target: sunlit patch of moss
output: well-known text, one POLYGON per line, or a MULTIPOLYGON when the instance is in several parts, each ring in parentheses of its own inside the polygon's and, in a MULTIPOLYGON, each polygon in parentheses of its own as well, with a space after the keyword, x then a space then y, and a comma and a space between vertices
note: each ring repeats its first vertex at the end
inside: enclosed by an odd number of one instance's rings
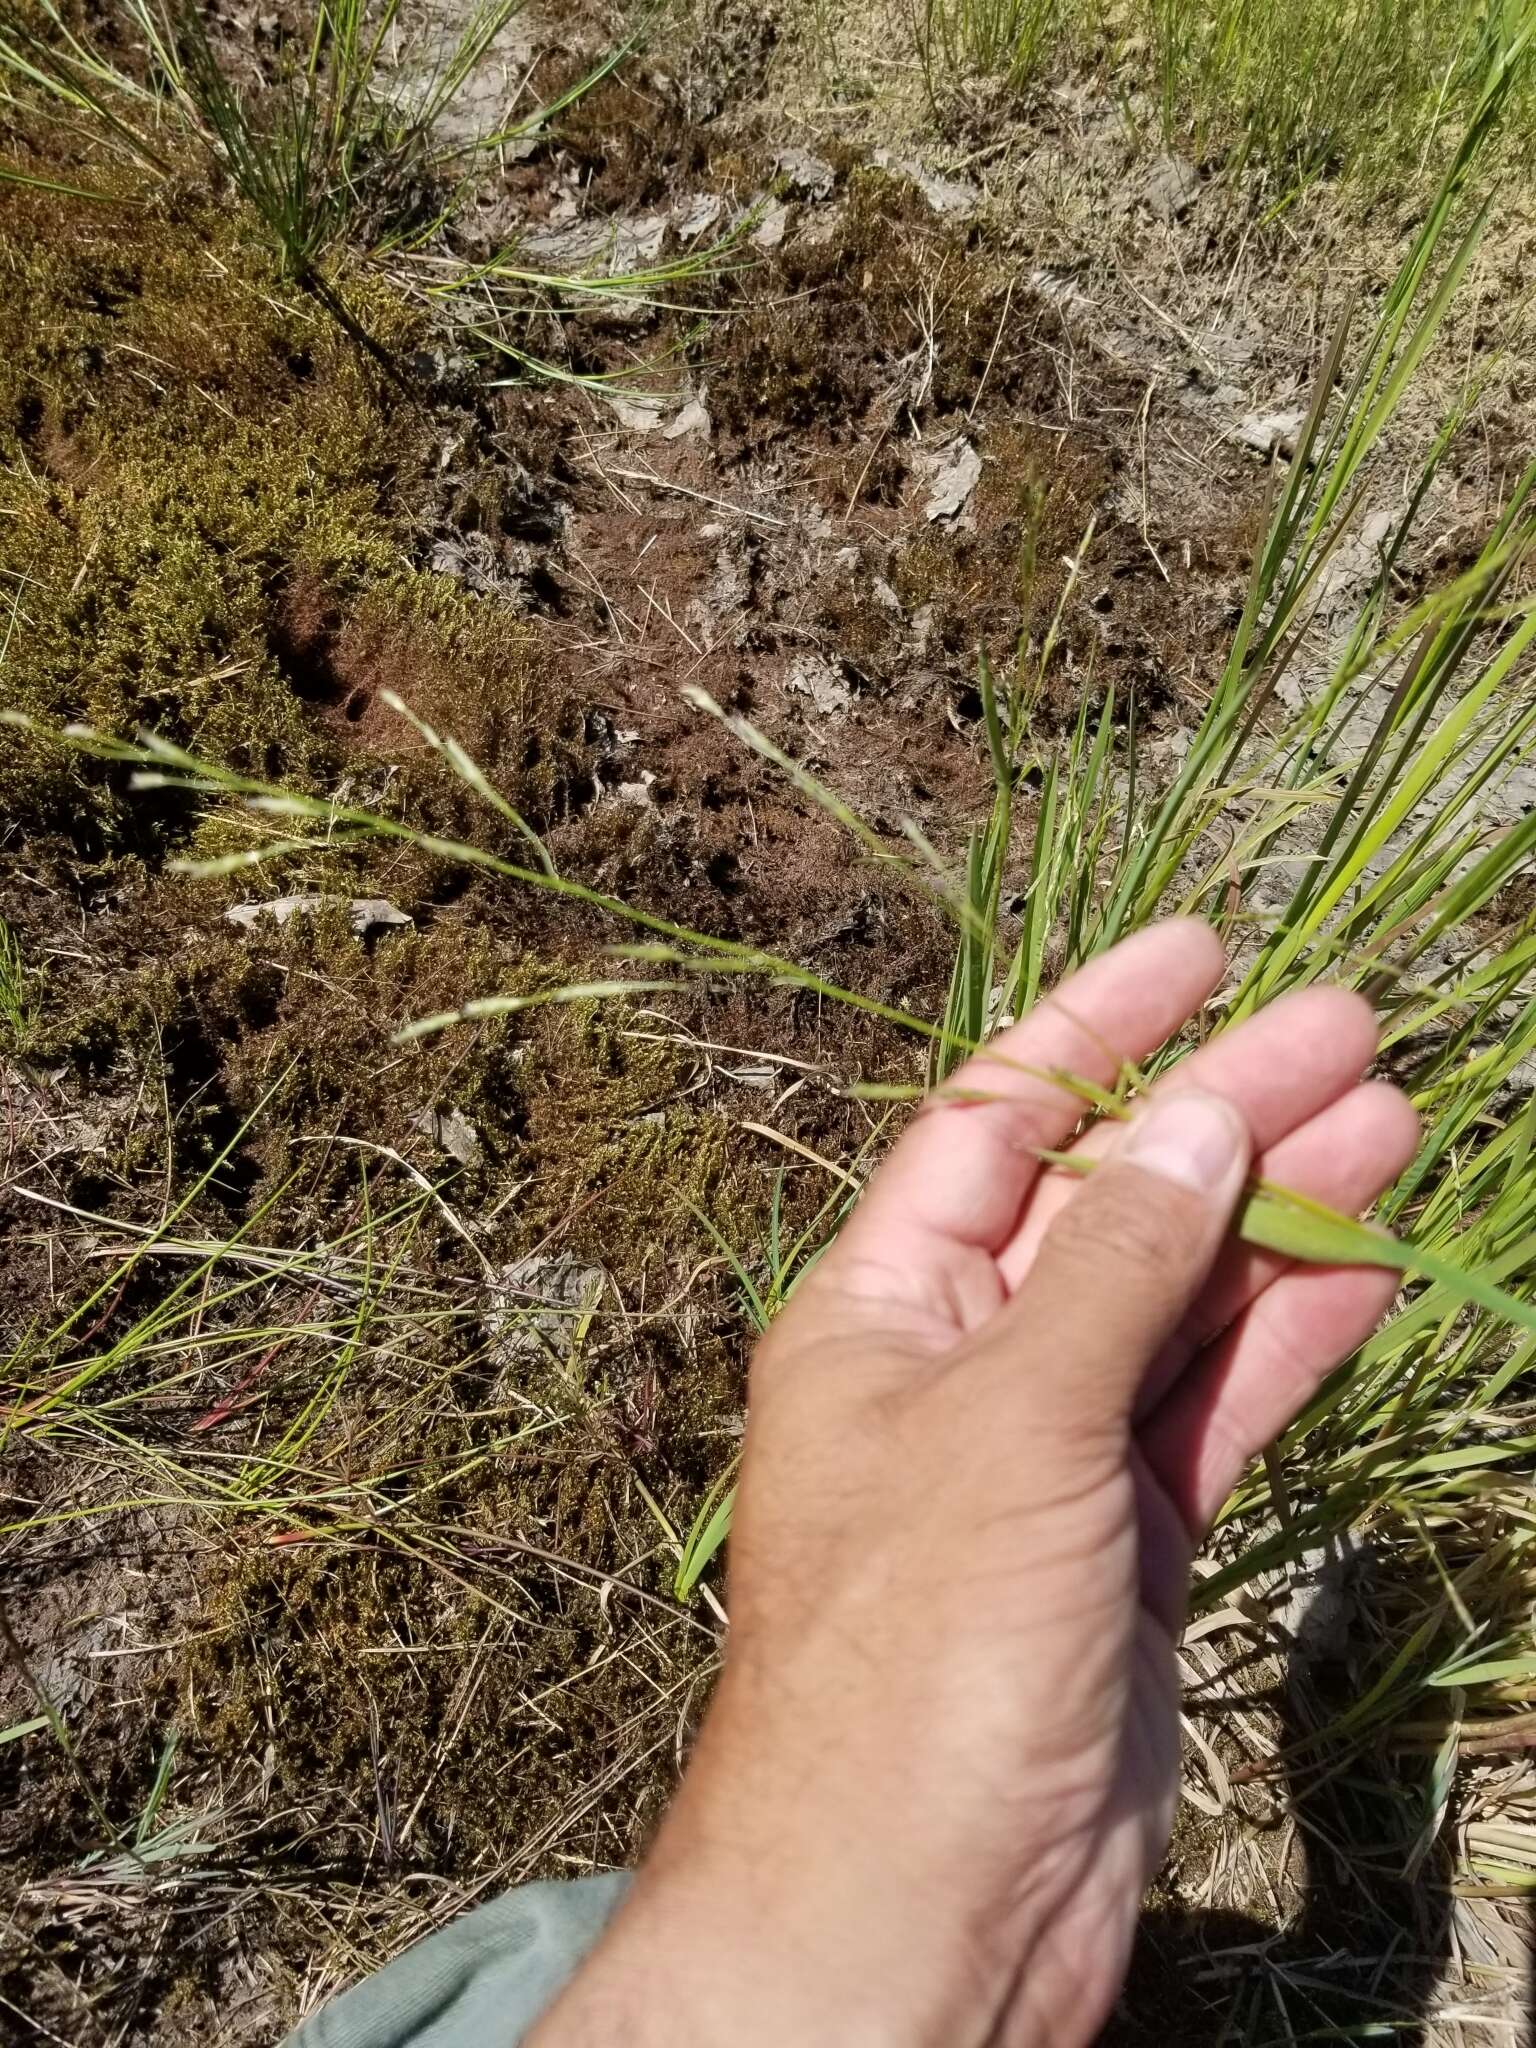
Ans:
MULTIPOLYGON (((426 422, 383 388, 377 371, 319 307, 278 286, 267 256, 235 213, 184 199, 178 209, 91 210, 50 195, 0 187, 0 572, 0 602, 11 599, 0 688, 2 701, 51 723, 78 718, 120 731, 147 722, 229 763, 268 775, 313 773, 334 748, 310 715, 271 631, 275 595, 286 578, 306 572, 346 597, 401 573, 392 499, 397 473, 416 457, 426 422)), ((134 833, 118 792, 65 757, 18 742, 0 760, 0 802, 18 823, 66 827, 83 841, 109 845, 134 833)), ((356 294, 360 313, 393 350, 409 342, 409 318, 373 288, 356 294)))
POLYGON ((696 1212, 723 1213, 739 1181, 728 1121, 682 1093, 691 1073, 678 1047, 636 1034, 665 1032, 665 1026, 612 1005, 585 1005, 531 1014, 526 1056, 517 1081, 524 1133, 520 1157, 531 1178, 524 1218, 529 1229, 564 1225, 562 1241, 604 1257, 617 1270, 636 1275, 702 1243, 696 1212))
POLYGON ((526 858, 530 849, 419 737, 413 725, 388 703, 390 694, 404 701, 416 718, 458 742, 537 831, 548 831, 593 795, 581 704, 555 684, 539 658, 535 636, 504 604, 469 594, 449 577, 405 571, 363 593, 354 605, 335 607, 340 623, 325 657, 334 702, 349 728, 346 744, 355 771, 360 753, 390 763, 394 807, 413 824, 444 836, 468 838, 526 858))

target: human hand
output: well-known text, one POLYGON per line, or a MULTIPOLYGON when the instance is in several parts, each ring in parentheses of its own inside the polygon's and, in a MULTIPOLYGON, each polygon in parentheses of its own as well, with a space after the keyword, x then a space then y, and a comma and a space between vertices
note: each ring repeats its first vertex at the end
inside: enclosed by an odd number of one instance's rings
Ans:
POLYGON ((1375 1051, 1374 1021, 1358 997, 1319 987, 1285 999, 1181 1061, 1127 1127, 1098 1125, 1077 1141, 1105 1162, 1086 1179, 1042 1167, 1038 1152, 1070 1143, 1082 1105, 1050 1072, 1113 1085, 1122 1058, 1143 1059, 1195 1014, 1224 970, 1220 943, 1203 924, 1179 920, 1140 934, 1090 964, 974 1060, 916 1120, 758 1351, 730 1555, 731 1634, 724 1673, 677 1801, 611 1933, 534 2037, 541 2048, 601 2042, 1068 2048, 1093 2040, 1121 1984, 1142 1892, 1167 1846, 1178 1784, 1176 1648, 1193 1545, 1250 1457, 1282 1428, 1389 1305, 1395 1278, 1378 1268, 1299 1268, 1227 1235, 1250 1170, 1354 1213, 1412 1157, 1416 1119, 1395 1088, 1358 1080, 1375 1051))

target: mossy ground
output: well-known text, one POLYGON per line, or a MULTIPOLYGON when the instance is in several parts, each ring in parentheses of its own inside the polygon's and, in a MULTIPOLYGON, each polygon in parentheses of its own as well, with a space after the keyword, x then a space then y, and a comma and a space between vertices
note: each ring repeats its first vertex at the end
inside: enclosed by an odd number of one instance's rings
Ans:
MULTIPOLYGON (((169 217, 145 197, 87 211, 49 194, 7 191, 5 209, 6 292, 0 307, 0 453, 7 479, 0 568, 17 602, 8 644, 7 693, 11 705, 53 723, 82 718, 114 731, 148 719, 254 772, 311 772, 322 752, 267 637, 273 590, 301 569, 355 589, 396 569, 384 507, 394 465, 370 376, 320 313, 285 294, 260 246, 229 208, 189 200, 169 217)), ((63 756, 42 757, 24 743, 8 749, 3 798, 19 824, 129 833, 133 815, 97 788, 86 792, 63 756)))
MULTIPOLYGON (((8 1935, 2 1980, 31 2025, 207 2040, 234 1952, 256 1956, 265 1987, 249 2038, 289 2022, 314 1923, 283 1905, 289 1882, 323 1897, 371 1868, 361 1815, 382 1814, 390 1868, 431 1868, 458 1882, 628 1855, 663 1798, 690 1683, 716 1655, 713 1634, 684 1611, 636 1606, 615 1573, 659 1600, 671 1566, 636 1474, 683 1520, 726 1456, 741 1403, 742 1320, 729 1288, 692 1276, 710 1252, 701 1213, 736 1231, 756 1206, 716 1090, 697 1091, 697 1061, 594 1005, 554 1008, 410 1049, 389 1042, 409 1018, 492 991, 538 992, 591 967, 600 936, 456 879, 441 860, 318 853, 273 885, 342 900, 246 936, 222 916, 245 886, 178 880, 166 858, 228 846, 230 827, 42 735, 6 732, 0 792, 12 848, 27 849, 0 891, 39 1000, 13 1084, 46 1086, 99 1119, 90 1144, 43 1175, 78 1208, 139 1224, 206 1173, 196 1228, 294 1247, 440 1182, 408 1254, 435 1306, 356 1355, 283 1484, 302 1496, 366 1482, 361 1526, 273 1547, 302 1513, 168 1508, 281 1442, 336 1364, 311 1302, 281 1282, 227 1308, 210 1294, 206 1335, 254 1320, 298 1332, 260 1374, 259 1401, 197 1436, 228 1377, 187 1364, 167 1402, 152 1392, 164 1362, 131 1358, 103 1384, 139 1448, 120 1469, 37 1442, 8 1460, 13 1516, 152 1493, 152 1516, 109 1507, 80 1546, 37 1538, 9 1597, 48 1685, 101 1600, 102 1560, 135 1551, 151 1575, 130 1604, 181 1644, 127 1689, 91 1682, 62 1697, 78 1746, 6 1746, 6 1859, 37 1890, 8 1935), (236 1949, 195 1910, 187 1939, 132 1993, 122 1973, 135 1936, 111 1905, 85 1947, 37 1901, 147 1797, 165 1734, 179 1738, 169 1812, 220 1788, 211 1828, 244 1901, 236 1949), (494 1365, 485 1276, 542 1247, 602 1270, 606 1294, 578 1366, 535 1344, 494 1365), (453 1558, 368 1532, 401 1475, 443 1469, 429 1517, 452 1534, 453 1558), (343 899, 366 888, 409 903, 418 929, 358 936, 343 899), (474 1156, 456 1163, 422 1129, 435 1108, 473 1129, 474 1156), (84 2005, 68 1987, 78 1964, 95 1984, 84 2005), (689 1328, 658 1310, 683 1289, 689 1328), (471 1242, 444 1218, 475 1218, 471 1242)), ((94 206, 0 185, 0 610, 5 705, 52 731, 73 720, 121 734, 144 724, 224 765, 314 791, 337 785, 430 829, 527 851, 379 700, 387 688, 468 747, 538 831, 558 830, 594 793, 582 713, 524 615, 425 567, 445 438, 471 450, 451 511, 460 527, 500 531, 517 485, 472 460, 486 424, 473 410, 404 397, 311 299, 280 277, 250 219, 189 183, 94 206)), ((182 1272, 172 1259, 135 1265, 85 1328, 50 1345, 45 1331, 92 1287, 88 1234, 43 1244, 26 1226, 8 1233, 7 1265, 33 1333, 11 1364, 45 1382, 157 1309, 182 1272)), ((366 278, 348 285, 353 314, 402 361, 424 338, 420 314, 366 278)))
MULTIPOLYGON (((550 417, 400 391, 275 264, 250 219, 189 181, 101 207, 0 187, 0 454, 5 703, 44 730, 6 733, 0 789, 18 861, 0 887, 39 1001, 10 1076, 85 1128, 43 1175, 91 1224, 40 1235, 29 1212, 5 1234, 4 1263, 32 1329, 10 1367, 23 1403, 123 1345, 72 1423, 18 1444, 6 1462, 12 1520, 34 1525, 11 1599, 30 1660, 5 1681, 19 1720, 51 1686, 73 1730, 70 1753, 33 1742, 3 1748, 4 1850, 24 1889, 0 1962, 0 1992, 65 2038, 268 2040, 297 2014, 309 1960, 344 1975, 358 1966, 341 1901, 377 1886, 369 1955, 412 1933, 410 1872, 452 1892, 631 1858, 663 1803, 719 1650, 707 1610, 676 1607, 661 1511, 680 1532, 735 1448, 749 1323, 709 1225, 758 1270, 777 1154, 740 1138, 766 1098, 720 1071, 711 1046, 796 1047, 836 1072, 878 1068, 890 1042, 790 996, 700 995, 651 1013, 562 1004, 405 1047, 392 1037, 410 1019, 490 993, 534 994, 599 970, 612 929, 408 847, 315 850, 266 875, 191 881, 169 863, 246 843, 226 815, 128 781, 53 735, 71 720, 121 734, 143 725, 238 771, 375 805, 413 824, 523 858, 526 848, 382 702, 386 690, 465 745, 566 865, 716 928, 779 935, 763 891, 670 818, 605 806, 609 724, 534 604, 476 592, 428 566, 435 533, 479 533, 507 556, 547 519, 550 417), (81 1327, 47 1336, 99 1279, 99 1233, 148 1223, 201 1182, 187 1223, 206 1238, 287 1250, 340 1239, 378 1261, 381 1305, 355 1335, 328 1294, 283 1271, 235 1296, 222 1266, 158 1351, 132 1344, 187 1276, 174 1256, 130 1263, 81 1327), (164 1818, 197 1813, 218 1873, 139 1971, 131 1889, 96 1893, 85 1930, 55 1920, 53 1888, 144 1810, 170 1735, 176 1747, 164 1818), (601 1276, 593 1314, 512 1344, 500 1275, 530 1259, 601 1276), (159 1654, 93 1667, 101 1613, 115 1607, 159 1654), (286 923, 229 924, 231 902, 286 891, 325 899, 286 923), (415 924, 358 934, 349 895, 389 895, 415 924), (468 1158, 451 1158, 433 1132, 434 1111, 473 1135, 468 1158), (231 1969, 260 1986, 241 2017, 225 2012, 231 1969)), ((802 917, 839 930, 851 896, 822 822, 758 789, 754 818, 785 845, 813 834, 802 917)), ((801 1086, 786 1126, 833 1157, 857 1148, 869 1119, 821 1085, 801 1086)), ((402 362, 430 340, 419 313, 366 276, 347 285, 353 313, 402 362)), ((933 918, 908 909, 880 953, 900 982, 943 981, 933 918)), ((814 1217, 830 1183, 790 1158, 785 1230, 814 1217)), ((607 124, 632 112, 622 92, 587 115, 624 185, 607 124)), ((836 947, 869 951, 862 912, 836 947)), ((749 781, 714 835, 729 843, 749 781)))

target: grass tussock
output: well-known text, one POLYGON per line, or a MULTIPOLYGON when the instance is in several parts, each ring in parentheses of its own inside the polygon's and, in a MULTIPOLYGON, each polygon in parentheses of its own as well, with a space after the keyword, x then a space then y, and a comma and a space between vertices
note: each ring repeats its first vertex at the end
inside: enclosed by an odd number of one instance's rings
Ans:
POLYGON ((1029 87, 1055 54, 1066 17, 1063 0, 913 0, 911 16, 913 34, 930 94, 936 95, 947 79, 977 75, 1002 78, 1015 87, 1029 87))
MULTIPOLYGON (((369 10, 355 0, 323 0, 301 31, 281 22, 251 51, 221 36, 196 10, 162 0, 122 0, 94 30, 82 28, 51 0, 23 0, 0 15, 0 72, 13 105, 48 110, 78 133, 97 160, 163 184, 176 176, 178 151, 190 144, 208 166, 225 174, 262 229, 288 278, 341 305, 317 266, 344 234, 366 242, 422 206, 421 192, 445 177, 456 154, 495 148, 539 123, 547 110, 536 109, 511 131, 445 146, 434 132, 463 86, 520 9, 523 0, 479 0, 456 35, 407 21, 399 0, 369 10)), ((3 175, 23 179, 26 169, 12 164, 3 175)))
POLYGON ((111 208, 152 206, 211 179, 232 193, 287 284, 325 315, 405 398, 421 384, 370 304, 408 299, 455 329, 457 345, 506 374, 602 385, 635 374, 634 364, 574 366, 566 323, 609 306, 700 318, 714 306, 721 280, 739 261, 745 220, 717 235, 694 233, 671 252, 638 267, 617 265, 606 247, 568 270, 528 265, 516 239, 471 259, 452 230, 487 161, 538 136, 607 80, 632 46, 622 39, 588 70, 562 80, 548 99, 522 104, 536 64, 529 63, 503 119, 486 125, 462 118, 461 96, 502 64, 498 51, 524 0, 479 0, 457 30, 414 18, 395 0, 371 10, 356 0, 321 0, 303 33, 277 22, 272 48, 250 52, 171 0, 119 0, 96 35, 76 28, 50 0, 0 11, 0 148, 14 130, 14 149, 0 157, 0 183, 111 208), (72 145, 57 163, 60 132, 72 145))
MULTIPOLYGON (((1158 133, 1164 146, 1257 178, 1278 207, 1319 179, 1338 179, 1369 204, 1400 184, 1437 176, 1477 105, 1489 72, 1529 39, 1530 0, 1490 0, 1471 8, 1455 0, 1293 0, 1137 0, 1106 10, 1062 0, 922 0, 909 11, 915 50, 934 101, 962 108, 977 79, 999 79, 1019 92, 1036 87, 1058 70, 1095 69, 1125 110, 1131 129, 1158 133)), ((1507 155, 1526 165, 1536 94, 1527 76, 1519 86, 1505 146, 1507 155)))
MULTIPOLYGON (((1458 136, 1476 105, 1489 71, 1528 36, 1533 16, 1527 0, 1492 0, 1471 8, 1452 0, 1350 0, 1343 5, 1295 0, 1271 7, 1248 0, 1148 0, 1144 25, 1164 132, 1170 144, 1187 144, 1202 158, 1228 147, 1236 169, 1261 168, 1280 192, 1345 171, 1374 194, 1406 172, 1422 174, 1458 136)), ((1526 78, 1510 118, 1510 146, 1518 155, 1527 151, 1533 96, 1526 78)))

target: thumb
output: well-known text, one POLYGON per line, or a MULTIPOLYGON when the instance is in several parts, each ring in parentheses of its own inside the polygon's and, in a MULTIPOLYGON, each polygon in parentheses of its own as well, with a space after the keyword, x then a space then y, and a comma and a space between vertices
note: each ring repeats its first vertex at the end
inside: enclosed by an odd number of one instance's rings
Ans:
POLYGON ((1252 1136, 1238 1108, 1219 1096, 1183 1088, 1153 1100, 1053 1221, 998 1330, 1004 1346, 1028 1331, 1041 1369, 1030 1396, 1042 1425, 1058 1419, 1066 1436, 1128 1426, 1143 1374, 1174 1333, 1209 1275, 1246 1181, 1252 1136))

